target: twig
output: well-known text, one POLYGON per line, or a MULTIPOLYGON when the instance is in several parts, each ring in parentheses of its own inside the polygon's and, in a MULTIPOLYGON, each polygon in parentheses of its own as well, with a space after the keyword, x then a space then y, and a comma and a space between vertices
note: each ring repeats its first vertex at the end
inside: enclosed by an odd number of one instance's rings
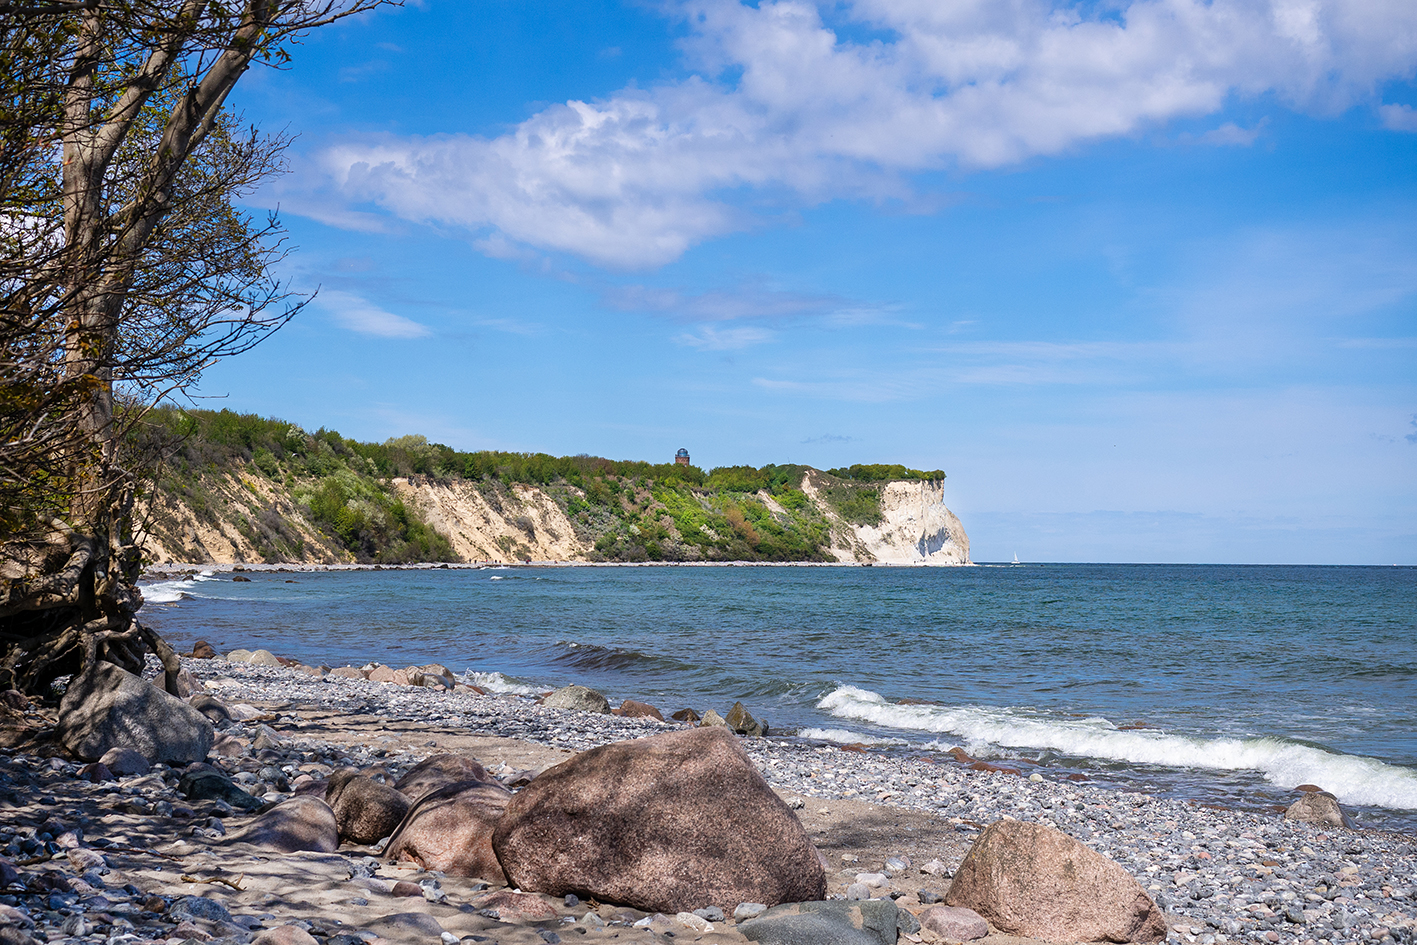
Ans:
POLYGON ((202 879, 185 874, 181 876, 181 882, 199 884, 223 884, 237 891, 245 891, 239 884, 244 878, 244 874, 241 874, 235 882, 221 877, 214 877, 202 879))

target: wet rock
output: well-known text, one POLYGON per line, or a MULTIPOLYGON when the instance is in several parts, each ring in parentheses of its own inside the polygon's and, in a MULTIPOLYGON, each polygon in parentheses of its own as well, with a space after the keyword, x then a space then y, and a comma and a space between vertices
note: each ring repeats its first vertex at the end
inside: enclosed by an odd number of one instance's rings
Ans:
POLYGON ((989 825, 971 847, 956 872, 946 899, 949 905, 970 908, 1005 933, 1056 941, 1150 942, 1166 937, 1165 917, 1135 879, 1115 863, 1051 826, 1005 819, 989 825))
POLYGON ((446 786, 466 781, 494 782, 494 778, 477 759, 469 755, 450 753, 441 753, 430 756, 416 765, 395 783, 394 787, 410 799, 415 801, 425 794, 446 786))
POLYGON ((1302 822, 1320 826, 1353 828, 1354 824, 1341 808, 1335 796, 1327 792, 1314 791, 1305 793, 1301 798, 1288 807, 1284 815, 1285 820, 1302 822))
POLYGON ((950 941, 962 942, 985 937, 989 932, 988 922, 976 912, 968 908, 936 905, 924 910, 918 917, 922 927, 950 941))
POLYGON ((502 785, 473 780, 454 783, 425 794, 414 803, 393 834, 384 853, 390 862, 410 861, 427 870, 440 870, 450 875, 477 878, 498 884, 505 882, 506 878, 493 847, 493 834, 511 796, 502 785))
POLYGON ((207 660, 215 658, 217 654, 213 646, 208 642, 204 640, 198 640, 194 645, 190 658, 207 660))
POLYGON ((671 718, 676 721, 692 723, 700 721, 701 715, 691 708, 683 708, 672 714, 671 718))
POLYGON ((283 802, 255 819, 243 829, 228 838, 227 843, 244 843, 267 849, 290 853, 305 851, 329 853, 337 849, 339 841, 334 813, 324 801, 313 797, 299 796, 283 802))
POLYGON ((610 715, 611 711, 608 701, 603 695, 587 687, 578 685, 569 685, 556 690, 546 696, 541 702, 545 707, 610 715))
POLYGON ((750 940, 767 945, 895 945, 898 933, 898 908, 889 900, 871 900, 866 902, 810 901, 785 904, 768 910, 759 917, 739 924, 737 931, 750 940))
POLYGON ((334 773, 327 783, 324 798, 334 812, 340 839, 362 844, 373 843, 392 834, 409 810, 410 804, 408 798, 396 789, 360 775, 352 769, 334 773))
POLYGON ((135 750, 150 762, 184 765, 205 758, 214 740, 213 724, 195 709, 145 681, 108 662, 98 662, 87 672, 71 681, 60 705, 57 730, 63 745, 76 757, 86 761, 97 761, 113 747, 126 747, 135 750))
POLYGON ((114 775, 123 776, 139 776, 148 774, 151 770, 151 766, 145 757, 136 750, 126 747, 116 747, 109 750, 99 759, 99 763, 107 767, 114 775))
POLYGON ((183 773, 178 784, 178 791, 189 800, 220 800, 239 810, 253 811, 263 806, 263 802, 240 788, 226 775, 206 764, 190 765, 183 773))
POLYGON ((652 718, 659 721, 664 721, 663 716, 659 710, 651 705, 626 698, 615 714, 623 717, 632 718, 652 718))
POLYGON ((791 811, 770 789, 735 738, 724 729, 698 728, 605 745, 582 753, 544 772, 511 799, 493 837, 494 850, 509 880, 522 889, 559 896, 572 892, 649 911, 675 913, 715 905, 726 910, 746 900, 768 904, 823 898, 827 885, 816 849, 791 811))
POLYGON ((735 703, 724 718, 725 723, 729 729, 740 735, 753 736, 761 736, 765 734, 765 729, 748 711, 740 701, 735 703))

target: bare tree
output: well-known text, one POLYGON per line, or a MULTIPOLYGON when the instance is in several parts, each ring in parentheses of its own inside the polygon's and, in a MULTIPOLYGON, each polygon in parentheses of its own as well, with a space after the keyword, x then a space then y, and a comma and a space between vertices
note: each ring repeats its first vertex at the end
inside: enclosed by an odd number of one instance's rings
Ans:
POLYGON ((246 350, 285 322, 304 302, 270 274, 284 251, 276 219, 253 220, 236 202, 282 168, 286 139, 243 128, 225 105, 232 88, 251 65, 287 62, 289 46, 305 31, 395 0, 54 0, 30 4, 0 3, 0 355, 0 687, 44 693, 53 679, 104 659, 137 672, 149 649, 163 660, 168 690, 175 691, 176 655, 136 618, 139 557, 132 538, 132 503, 145 478, 126 445, 146 408, 194 383, 214 360, 246 350))

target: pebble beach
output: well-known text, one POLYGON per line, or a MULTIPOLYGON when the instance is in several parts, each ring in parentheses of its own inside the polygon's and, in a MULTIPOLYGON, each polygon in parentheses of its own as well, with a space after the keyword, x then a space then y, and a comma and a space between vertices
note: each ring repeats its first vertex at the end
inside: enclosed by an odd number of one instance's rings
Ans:
MULTIPOLYGON (((1417 942, 1417 838, 1403 834, 1315 826, 1273 815, 1215 809, 1077 782, 970 769, 959 763, 770 735, 743 739, 743 746, 773 789, 793 808, 828 863, 828 898, 889 898, 915 912, 943 898, 953 872, 982 828, 1003 817, 1052 825, 1116 862, 1137 879, 1166 914, 1169 942, 1417 942)), ((176 791, 178 772, 158 766, 149 774, 96 782, 83 780, 75 763, 22 750, 0 752, 0 917, 9 945, 26 941, 91 945, 147 942, 282 945, 357 945, 377 939, 426 943, 594 941, 742 941, 732 916, 666 917, 600 904, 550 900, 534 916, 486 905, 505 890, 381 861, 378 848, 346 845, 334 854, 265 854, 231 841, 251 817, 215 801, 189 802, 176 791)), ((344 765, 393 780, 429 754, 448 750, 472 753, 500 778, 527 778, 578 751, 684 727, 679 723, 546 708, 526 695, 421 688, 219 659, 183 659, 190 676, 242 716, 217 733, 238 784, 269 802, 289 797, 299 779, 319 778, 344 765)), ((939 941, 929 930, 918 930, 911 941, 939 941)), ((994 932, 985 941, 1022 941, 994 932)))

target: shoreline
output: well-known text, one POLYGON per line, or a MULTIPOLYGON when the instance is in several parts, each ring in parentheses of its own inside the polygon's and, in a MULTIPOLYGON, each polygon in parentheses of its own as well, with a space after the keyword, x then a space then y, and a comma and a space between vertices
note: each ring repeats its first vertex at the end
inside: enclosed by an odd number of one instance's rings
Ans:
POLYGON ((532 560, 501 562, 488 560, 468 562, 424 562, 397 564, 338 563, 334 564, 281 562, 248 563, 238 562, 202 564, 175 562, 145 565, 140 580, 150 580, 160 576, 181 576, 182 572, 208 570, 222 573, 242 570, 256 572, 287 572, 423 570, 480 570, 498 568, 568 567, 587 568, 692 567, 716 568, 735 567, 910 568, 966 568, 980 566, 972 561, 959 563, 822 561, 672 561, 600 562, 569 560, 532 560))
MULTIPOLYGON (((1051 824, 1119 863, 1140 881, 1167 914, 1170 941, 1206 944, 1249 941, 1324 942, 1381 941, 1385 934, 1417 935, 1417 850, 1410 835, 1325 828, 1242 812, 1217 810, 1084 783, 1025 778, 916 759, 887 757, 836 746, 766 736, 741 742, 770 785, 795 809, 828 861, 828 895, 841 897, 857 872, 881 868, 888 855, 909 858, 911 867, 890 877, 898 906, 920 910, 922 889, 939 894, 980 828, 1003 816, 1051 824)), ((516 757, 540 764, 608 742, 674 730, 681 725, 545 708, 517 695, 458 693, 303 673, 299 669, 184 658, 183 667, 225 703, 260 706, 257 717, 224 730, 252 746, 266 725, 277 740, 306 758, 396 771, 429 754, 479 738, 489 765, 516 757)), ((191 839, 178 840, 220 877, 245 868, 237 850, 210 845, 193 827, 191 839)), ((217 897, 227 894, 192 871, 182 873, 198 882, 180 882, 159 867, 133 871, 170 890, 217 897)), ((170 788, 149 778, 128 780, 112 792, 121 805, 170 788)), ((451 901, 477 902, 478 884, 436 877, 451 901)), ((256 922, 310 921, 267 901, 256 922)), ((730 925, 697 938, 680 928, 678 940, 742 942, 730 925)), ((615 927, 622 941, 660 941, 650 929, 637 930, 615 927)), ((368 848, 343 848, 334 857, 345 863, 362 862, 368 848)), ((367 892, 359 896, 373 911, 402 909, 367 892)), ((449 933, 463 934, 455 922, 465 909, 435 916, 449 933)), ((417 873, 383 864, 378 871, 388 879, 417 873)), ((348 911, 351 923, 378 919, 362 907, 348 911)), ((499 934, 498 942, 546 941, 499 934)), ((246 818, 225 818, 233 833, 246 818)))

